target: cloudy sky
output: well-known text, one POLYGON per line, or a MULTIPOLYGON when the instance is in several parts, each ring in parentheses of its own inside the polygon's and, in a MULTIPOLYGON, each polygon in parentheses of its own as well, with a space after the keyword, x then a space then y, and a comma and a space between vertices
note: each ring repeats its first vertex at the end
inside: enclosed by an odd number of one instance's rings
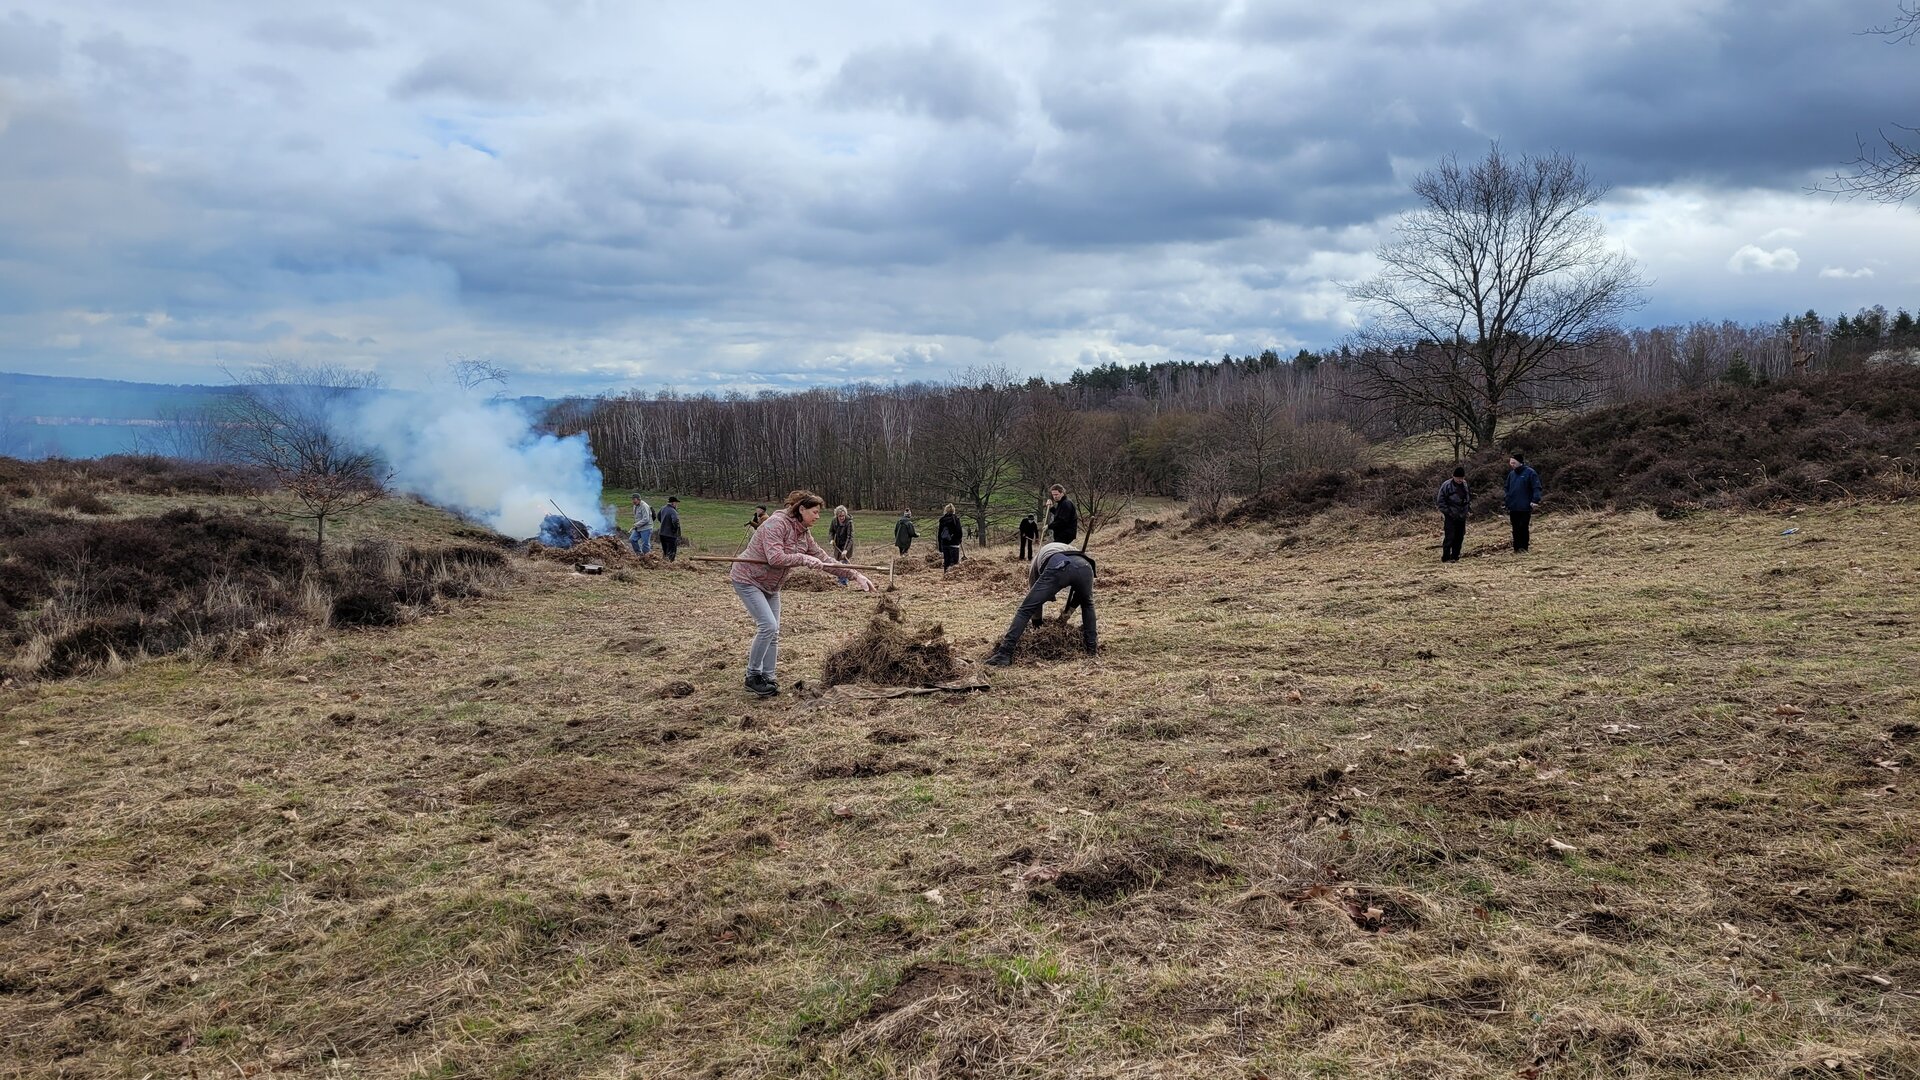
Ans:
POLYGON ((1766 320, 1790 311, 1920 306, 1920 212, 1807 194, 1882 126, 1920 123, 1920 50, 1858 33, 1893 16, 1895 0, 1413 0, 1328 5, 1317 0, 1071 0, 969 3, 525 0, 436 3, 0 0, 0 370, 162 381, 224 381, 220 371, 270 359, 341 363, 421 386, 457 357, 489 359, 513 371, 515 392, 752 388, 936 377, 979 362, 1061 377, 1080 365, 1337 345, 1355 319, 1344 293, 1409 201, 1407 180, 1449 153, 1569 151, 1612 189, 1603 216, 1654 284, 1637 321, 1766 320))

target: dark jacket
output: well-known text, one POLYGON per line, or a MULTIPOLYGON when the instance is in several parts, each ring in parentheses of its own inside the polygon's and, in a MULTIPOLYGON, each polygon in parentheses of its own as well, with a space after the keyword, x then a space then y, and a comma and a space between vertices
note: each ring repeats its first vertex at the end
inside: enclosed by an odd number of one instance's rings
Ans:
POLYGON ((851 556, 853 530, 851 515, 844 519, 836 518, 829 526, 829 534, 831 542, 836 551, 843 551, 851 556))
POLYGON ((903 515, 896 522, 894 534, 896 546, 904 548, 909 545, 911 540, 917 537, 918 533, 913 520, 909 516, 903 515))
POLYGON ((963 526, 957 513, 946 513, 939 519, 937 531, 937 543, 942 546, 960 546, 963 536, 963 526))
POLYGON ((682 532, 679 512, 677 507, 673 505, 667 505, 658 512, 656 535, 662 539, 678 540, 682 538, 682 532))
POLYGON ((1054 542, 1065 543, 1072 543, 1078 534, 1078 511, 1071 498, 1063 496, 1053 509, 1049 525, 1051 538, 1054 542))
POLYGON ((1025 538, 1032 539, 1037 538, 1039 534, 1039 526, 1032 515, 1027 515, 1021 521, 1019 527, 1019 535, 1025 538))
POLYGON ((1472 495, 1466 480, 1450 477, 1439 487, 1435 501, 1436 506, 1446 517, 1463 519, 1469 516, 1472 495))
POLYGON ((1542 501, 1543 491, 1538 474, 1531 466, 1523 464, 1517 469, 1510 470, 1506 478, 1505 507, 1510 512, 1529 512, 1534 504, 1542 501))

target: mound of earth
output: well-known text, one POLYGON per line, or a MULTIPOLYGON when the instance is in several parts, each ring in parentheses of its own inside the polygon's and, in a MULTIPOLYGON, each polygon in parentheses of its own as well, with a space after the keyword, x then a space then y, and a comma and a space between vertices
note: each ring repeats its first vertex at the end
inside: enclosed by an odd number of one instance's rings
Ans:
POLYGON ((953 679, 956 665, 941 624, 914 631, 906 628, 901 610, 891 597, 881 596, 865 629, 828 655, 822 679, 827 686, 858 682, 897 686, 928 686, 953 679))

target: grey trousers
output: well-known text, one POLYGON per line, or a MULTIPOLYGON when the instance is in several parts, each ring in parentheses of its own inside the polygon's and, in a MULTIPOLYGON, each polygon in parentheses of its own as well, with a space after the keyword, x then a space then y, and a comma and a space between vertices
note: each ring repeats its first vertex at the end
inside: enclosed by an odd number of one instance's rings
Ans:
POLYGON ((734 582, 732 587, 755 622, 758 629, 751 646, 748 659, 748 672, 773 677, 777 660, 779 631, 780 596, 778 592, 768 594, 755 585, 734 582))

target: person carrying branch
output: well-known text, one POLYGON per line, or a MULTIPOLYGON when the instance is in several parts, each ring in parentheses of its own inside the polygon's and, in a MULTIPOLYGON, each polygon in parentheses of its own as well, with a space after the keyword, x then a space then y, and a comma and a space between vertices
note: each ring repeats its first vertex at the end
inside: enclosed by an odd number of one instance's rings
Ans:
POLYGON ((1042 546, 1031 562, 1029 574, 1030 588, 1003 637, 986 663, 991 666, 1002 667, 1012 664, 1014 651, 1029 622, 1039 623, 1043 606, 1065 589, 1069 598, 1059 617, 1063 621, 1076 607, 1082 611, 1082 641, 1086 654, 1093 655, 1097 649, 1097 626, 1094 603, 1095 562, 1067 543, 1056 541, 1042 546))
POLYGON ((728 580, 758 628, 749 651, 745 687, 761 698, 779 693, 775 675, 779 640, 780 592, 788 573, 799 567, 849 573, 852 581, 865 592, 874 589, 871 581, 858 571, 829 566, 831 559, 809 532, 821 515, 825 500, 811 492, 797 489, 789 494, 782 510, 768 517, 755 531, 731 569, 728 580))

